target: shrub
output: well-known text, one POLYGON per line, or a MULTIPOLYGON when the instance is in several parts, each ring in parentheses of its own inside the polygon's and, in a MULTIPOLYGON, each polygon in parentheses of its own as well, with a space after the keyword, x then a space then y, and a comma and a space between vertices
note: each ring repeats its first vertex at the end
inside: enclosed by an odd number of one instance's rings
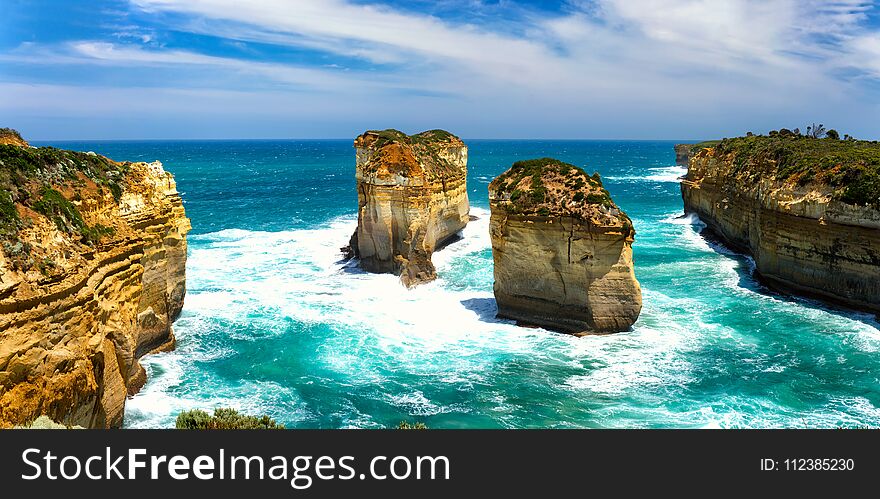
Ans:
POLYGON ((12 199, 11 193, 6 191, 0 191, 0 236, 10 236, 16 234, 21 222, 18 212, 12 199))
POLYGON ((265 415, 259 417, 239 414, 237 410, 229 408, 219 408, 214 410, 213 416, 204 411, 196 409, 180 413, 177 418, 175 428, 180 429, 217 430, 232 429, 284 429, 284 425, 279 425, 276 421, 265 415))
POLYGON ((608 199, 608 196, 601 194, 595 193, 591 193, 586 196, 586 201, 591 204, 605 204, 608 199))
POLYGON ((419 422, 414 423, 410 423, 406 421, 402 421, 398 424, 397 429, 406 430, 424 430, 429 428, 423 423, 419 422))
POLYGON ((85 224, 77 208, 58 191, 51 188, 45 187, 42 192, 42 196, 40 200, 36 201, 32 206, 35 211, 44 215, 55 223, 59 230, 70 233, 83 228, 85 224))
POLYGON ((832 140, 840 140, 840 136, 838 132, 834 129, 833 129, 826 131, 825 136, 826 138, 832 140))

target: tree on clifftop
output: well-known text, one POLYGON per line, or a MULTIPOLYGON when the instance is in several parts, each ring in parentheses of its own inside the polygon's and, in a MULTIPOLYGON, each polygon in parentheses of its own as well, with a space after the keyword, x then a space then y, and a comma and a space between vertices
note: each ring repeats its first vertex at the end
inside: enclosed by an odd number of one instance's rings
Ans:
POLYGON ((807 136, 813 138, 823 138, 826 134, 826 130, 823 124, 816 125, 816 123, 811 124, 813 125, 807 127, 807 136))

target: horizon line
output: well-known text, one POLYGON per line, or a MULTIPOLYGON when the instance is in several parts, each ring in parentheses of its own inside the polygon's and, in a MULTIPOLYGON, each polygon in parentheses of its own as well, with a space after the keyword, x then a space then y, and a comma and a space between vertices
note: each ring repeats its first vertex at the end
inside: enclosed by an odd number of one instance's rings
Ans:
MULTIPOLYGON (((239 141, 243 142, 280 141, 352 141, 356 139, 347 137, 305 138, 292 138, 139 138, 79 138, 25 139, 28 143, 61 142, 169 142, 174 141, 184 142, 239 141)), ((647 142, 677 142, 681 143, 698 142, 715 139, 675 139, 653 138, 554 138, 550 137, 538 138, 499 137, 493 138, 472 138, 458 137, 465 141, 590 141, 647 142)))

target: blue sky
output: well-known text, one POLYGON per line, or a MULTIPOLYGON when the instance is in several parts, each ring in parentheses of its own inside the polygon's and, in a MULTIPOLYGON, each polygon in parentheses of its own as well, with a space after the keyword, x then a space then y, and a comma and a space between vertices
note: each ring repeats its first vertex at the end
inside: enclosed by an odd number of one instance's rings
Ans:
POLYGON ((428 1, 304 0, 97 0, 85 2, 50 0, 4 0, 0 6, 0 126, 16 127, 29 139, 238 138, 351 138, 365 129, 393 127, 410 132, 442 127, 467 138, 559 138, 700 139, 800 126, 816 121, 861 138, 880 139, 880 9, 872 2, 853 0, 576 0, 556 2, 453 0, 428 1))

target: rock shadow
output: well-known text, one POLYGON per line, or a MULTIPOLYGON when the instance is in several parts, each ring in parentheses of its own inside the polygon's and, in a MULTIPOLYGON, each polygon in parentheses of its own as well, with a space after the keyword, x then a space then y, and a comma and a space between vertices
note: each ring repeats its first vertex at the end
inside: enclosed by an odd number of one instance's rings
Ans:
POLYGON ((476 313, 480 321, 490 323, 502 324, 511 322, 506 320, 497 318, 497 304, 495 298, 472 298, 460 301, 461 304, 467 309, 476 313))

